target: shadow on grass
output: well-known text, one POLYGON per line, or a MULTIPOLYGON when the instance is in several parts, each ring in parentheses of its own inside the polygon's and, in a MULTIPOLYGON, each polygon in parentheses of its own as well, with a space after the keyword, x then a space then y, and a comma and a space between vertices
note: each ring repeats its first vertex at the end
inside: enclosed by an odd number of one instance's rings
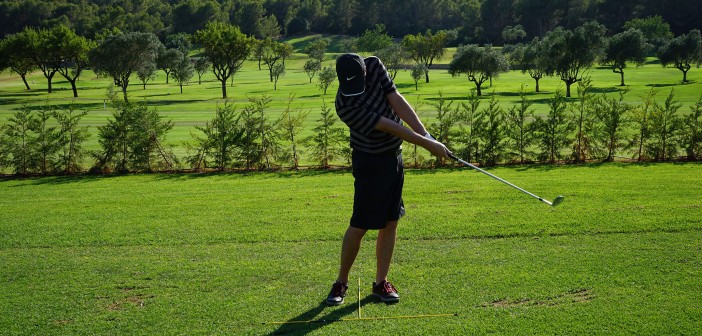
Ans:
POLYGON ((28 183, 27 184, 17 185, 13 187, 22 187, 28 185, 61 185, 75 183, 87 183, 94 182, 99 180, 124 176, 124 174, 104 175, 87 175, 83 174, 81 175, 48 176, 14 176, 0 177, 0 181, 22 180, 28 183))
POLYGON ((658 84, 646 84, 647 87, 657 88, 674 87, 691 84, 695 83, 693 81, 689 81, 685 83, 680 82, 678 83, 658 84))
MULTIPOLYGON (((342 308, 336 309, 324 315, 321 315, 328 306, 323 300, 318 305, 280 325, 277 329, 268 335, 306 335, 331 323, 340 322, 344 317, 356 315, 358 310, 358 303, 350 304, 342 308)), ((362 307, 370 303, 381 303, 370 294, 361 300, 360 305, 362 307)))

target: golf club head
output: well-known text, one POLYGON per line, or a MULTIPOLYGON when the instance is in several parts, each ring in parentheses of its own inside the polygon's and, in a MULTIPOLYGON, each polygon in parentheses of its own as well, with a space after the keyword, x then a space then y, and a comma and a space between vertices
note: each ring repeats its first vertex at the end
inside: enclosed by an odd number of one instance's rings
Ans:
POLYGON ((557 196, 553 201, 551 205, 555 207, 556 206, 563 202, 564 198, 564 196, 557 196))

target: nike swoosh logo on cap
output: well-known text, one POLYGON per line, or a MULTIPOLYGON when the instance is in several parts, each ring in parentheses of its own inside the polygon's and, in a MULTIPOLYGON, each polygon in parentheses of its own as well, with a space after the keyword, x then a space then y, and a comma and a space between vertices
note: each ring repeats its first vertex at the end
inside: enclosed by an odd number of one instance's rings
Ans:
POLYGON ((349 81, 355 78, 357 76, 352 76, 354 77, 347 77, 346 80, 349 81))

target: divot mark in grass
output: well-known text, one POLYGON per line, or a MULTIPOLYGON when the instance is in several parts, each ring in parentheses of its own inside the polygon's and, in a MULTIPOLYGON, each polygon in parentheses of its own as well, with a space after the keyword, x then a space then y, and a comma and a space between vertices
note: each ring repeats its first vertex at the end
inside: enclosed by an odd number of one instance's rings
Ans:
POLYGON ((144 307, 146 304, 146 300, 154 297, 154 295, 138 294, 139 295, 134 295, 123 298, 108 305, 107 309, 111 311, 117 311, 122 310, 129 307, 144 307))
POLYGON ((490 308, 509 308, 527 306, 551 306, 574 303, 585 303, 593 300, 594 296, 589 289, 579 289, 571 291, 559 295, 541 300, 525 298, 523 299, 514 300, 506 298, 483 304, 479 307, 490 308))
POLYGON ((67 319, 59 319, 61 320, 56 320, 52 321, 52 324, 55 325, 60 326, 67 325, 73 323, 73 320, 67 319))
MULTIPOLYGON (((144 307, 146 304, 146 300, 156 297, 154 295, 148 294, 138 293, 134 293, 134 291, 139 290, 143 290, 148 288, 148 286, 119 286, 118 289, 122 291, 123 294, 128 295, 118 299, 116 299, 107 305, 107 310, 114 311, 124 310, 129 307, 144 307)), ((100 299, 110 299, 107 297, 97 297, 100 299)))

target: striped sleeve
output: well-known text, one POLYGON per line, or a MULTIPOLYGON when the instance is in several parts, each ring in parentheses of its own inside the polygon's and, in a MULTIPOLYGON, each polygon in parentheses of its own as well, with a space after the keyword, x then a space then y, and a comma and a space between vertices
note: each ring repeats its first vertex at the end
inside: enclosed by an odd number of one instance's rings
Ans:
POLYGON ((377 78, 376 79, 380 84, 385 95, 389 94, 398 90, 397 89, 385 66, 379 58, 373 56, 369 57, 370 61, 368 67, 368 72, 371 73, 376 74, 377 78))
POLYGON ((356 106, 344 106, 337 110, 337 113, 340 118, 351 130, 355 131, 364 136, 368 136, 373 131, 375 127, 381 119, 381 115, 356 106))

